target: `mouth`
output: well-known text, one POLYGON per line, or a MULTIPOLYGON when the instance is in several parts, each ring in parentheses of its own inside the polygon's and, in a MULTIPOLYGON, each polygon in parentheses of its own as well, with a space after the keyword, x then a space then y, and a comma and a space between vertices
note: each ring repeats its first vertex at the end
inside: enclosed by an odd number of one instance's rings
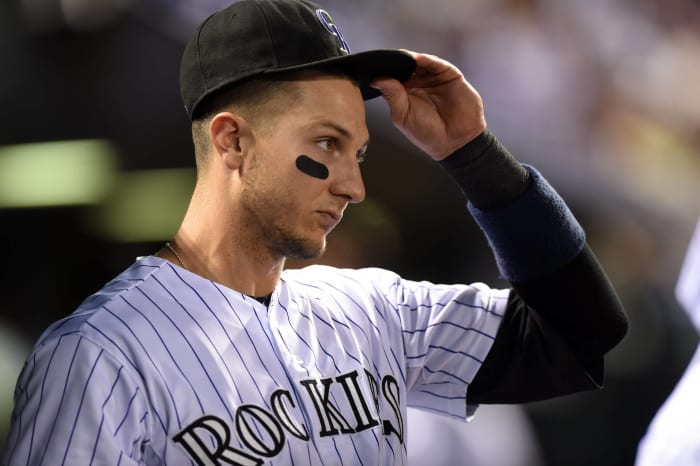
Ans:
POLYGON ((317 211, 321 219, 321 223, 330 231, 332 229, 341 221, 342 217, 342 213, 331 211, 317 211))

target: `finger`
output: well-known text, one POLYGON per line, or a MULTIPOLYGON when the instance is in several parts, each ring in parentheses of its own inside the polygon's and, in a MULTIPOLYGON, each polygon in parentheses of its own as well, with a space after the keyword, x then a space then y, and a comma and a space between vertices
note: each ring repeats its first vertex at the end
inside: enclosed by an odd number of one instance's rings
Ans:
POLYGON ((405 84, 408 87, 427 85, 433 85, 453 80, 463 78, 462 73, 451 63, 436 56, 428 54, 414 53, 413 55, 416 62, 416 68, 414 74, 405 84))
POLYGON ((456 67, 451 63, 434 55, 417 53, 413 56, 416 61, 416 71, 423 73, 434 74, 441 73, 447 70, 457 71, 456 67))
POLYGON ((371 82, 370 86, 380 91, 382 96, 389 106, 392 120, 397 121, 401 121, 408 110, 409 104, 407 92, 403 84, 397 80, 390 78, 380 78, 371 82))
POLYGON ((420 71, 422 73, 438 73, 446 69, 456 68, 451 63, 435 55, 416 52, 406 49, 398 49, 412 56, 416 62, 416 72, 420 71))

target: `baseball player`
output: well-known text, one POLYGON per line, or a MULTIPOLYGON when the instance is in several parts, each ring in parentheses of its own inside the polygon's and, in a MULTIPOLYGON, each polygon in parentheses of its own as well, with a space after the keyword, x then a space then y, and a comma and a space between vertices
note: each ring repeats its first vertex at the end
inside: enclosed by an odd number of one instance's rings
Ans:
POLYGON ((464 419, 472 416, 480 403, 525 402, 601 387, 604 355, 622 339, 628 326, 618 298, 585 242, 584 233, 561 198, 534 168, 521 166, 486 128, 481 98, 454 66, 438 57, 395 49, 353 53, 329 13, 307 0, 242 0, 212 15, 198 27, 184 51, 180 77, 182 95, 192 126, 198 177, 189 208, 175 237, 157 254, 140 259, 41 336, 18 379, 6 462, 11 465, 67 464, 132 465, 398 465, 406 463, 406 412, 409 405, 464 419), (444 285, 408 280, 384 269, 341 270, 321 265, 284 271, 285 258, 318 258, 348 204, 361 202, 366 195, 359 166, 370 143, 363 100, 381 95, 388 104, 394 124, 418 147, 445 168, 467 194, 470 211, 487 236, 502 274, 514 289, 492 289, 481 283, 444 285))

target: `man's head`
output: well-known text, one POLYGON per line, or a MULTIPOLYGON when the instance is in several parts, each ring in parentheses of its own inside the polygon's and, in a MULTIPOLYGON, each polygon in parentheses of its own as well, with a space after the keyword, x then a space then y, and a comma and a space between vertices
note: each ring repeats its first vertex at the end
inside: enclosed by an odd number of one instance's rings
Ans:
POLYGON ((214 105, 218 99, 210 100, 212 107, 193 123, 196 144, 201 152, 198 156, 199 176, 193 208, 210 219, 208 223, 220 231, 235 231, 235 239, 248 248, 262 249, 276 257, 313 258, 324 252, 327 234, 339 223, 348 204, 363 201, 365 191, 359 164, 363 159, 369 143, 369 133, 366 126, 364 102, 357 84, 344 76, 307 70, 295 73, 294 79, 280 82, 249 83, 259 87, 257 95, 266 95, 266 105, 257 105, 256 101, 235 103, 235 96, 229 99, 222 95, 221 106, 214 105))
POLYGON ((323 252, 326 236, 338 223, 347 204, 361 201, 365 194, 358 163, 366 149, 369 137, 366 126, 363 100, 380 94, 369 85, 374 78, 391 77, 405 82, 413 72, 416 63, 411 55, 397 50, 381 50, 350 54, 348 45, 328 13, 307 0, 242 0, 208 18, 194 33, 184 52, 181 69, 181 90, 186 109, 192 121, 198 164, 205 160, 216 160, 219 170, 208 171, 210 183, 201 183, 217 193, 204 198, 216 200, 219 219, 233 218, 238 239, 247 238, 246 244, 264 248, 279 257, 313 257, 323 252))
POLYGON ((222 91, 253 76, 268 75, 295 70, 331 68, 342 71, 359 83, 363 98, 370 99, 380 94, 368 84, 376 77, 392 77, 404 81, 410 77, 415 67, 415 61, 409 54, 396 50, 376 50, 353 54, 338 27, 327 12, 315 4, 305 0, 240 0, 206 19, 194 32, 183 53, 180 74, 181 95, 190 119, 195 119, 203 102, 222 91))

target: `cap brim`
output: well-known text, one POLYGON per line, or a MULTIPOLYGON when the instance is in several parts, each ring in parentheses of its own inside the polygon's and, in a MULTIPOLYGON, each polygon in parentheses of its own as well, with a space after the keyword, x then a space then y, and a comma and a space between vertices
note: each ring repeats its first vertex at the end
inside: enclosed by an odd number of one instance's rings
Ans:
POLYGON ((345 72, 358 82, 364 100, 368 100, 382 95, 377 89, 371 87, 370 83, 374 80, 381 77, 388 77, 404 82, 411 77, 416 67, 415 59, 409 53, 399 50, 382 49, 361 52, 293 66, 269 69, 265 70, 264 74, 287 71, 316 68, 316 69, 331 68, 339 69, 345 72))

